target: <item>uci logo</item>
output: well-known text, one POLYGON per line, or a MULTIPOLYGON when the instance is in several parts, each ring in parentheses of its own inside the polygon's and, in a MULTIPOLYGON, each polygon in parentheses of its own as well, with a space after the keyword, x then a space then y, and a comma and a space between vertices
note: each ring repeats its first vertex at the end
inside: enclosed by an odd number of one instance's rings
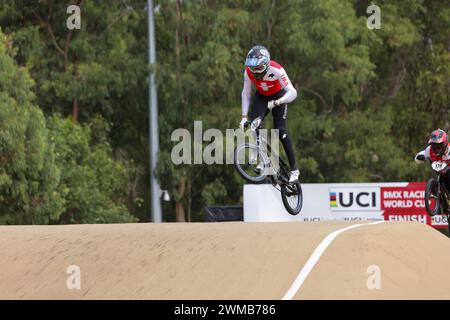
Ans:
POLYGON ((379 192, 379 188, 330 188, 330 209, 333 211, 372 211, 380 209, 379 192))

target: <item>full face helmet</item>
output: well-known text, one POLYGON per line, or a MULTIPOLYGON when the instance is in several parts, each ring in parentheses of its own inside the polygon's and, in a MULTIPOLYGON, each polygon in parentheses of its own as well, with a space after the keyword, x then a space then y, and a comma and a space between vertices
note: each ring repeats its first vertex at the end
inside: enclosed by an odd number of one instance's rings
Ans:
POLYGON ((446 151, 448 147, 448 138, 446 132, 440 129, 437 129, 431 133, 428 143, 430 145, 433 152, 435 154, 438 156, 442 156, 446 151))
POLYGON ((268 50, 264 46, 258 45, 252 48, 248 53, 246 59, 245 64, 250 70, 255 79, 262 79, 266 73, 268 69, 270 61, 270 55, 268 50))

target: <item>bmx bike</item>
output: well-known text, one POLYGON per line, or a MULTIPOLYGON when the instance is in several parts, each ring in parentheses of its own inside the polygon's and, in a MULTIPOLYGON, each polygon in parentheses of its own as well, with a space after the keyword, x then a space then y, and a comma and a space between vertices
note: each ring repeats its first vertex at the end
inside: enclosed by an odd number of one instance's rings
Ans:
MULTIPOLYGON (((444 221, 450 222, 450 194, 445 184, 442 180, 442 176, 450 169, 446 162, 438 161, 433 161, 431 164, 432 169, 436 172, 436 176, 431 178, 427 182, 425 192, 425 206, 427 213, 431 216, 442 214, 444 221)), ((448 227, 450 233, 450 223, 448 227)))
POLYGON ((275 188, 281 192, 281 198, 284 206, 290 215, 296 215, 301 211, 303 203, 303 197, 301 185, 298 181, 291 183, 289 181, 289 165, 272 149, 270 144, 264 136, 259 134, 262 127, 265 116, 269 113, 269 109, 266 109, 265 113, 251 122, 246 123, 245 128, 249 127, 256 138, 256 143, 244 143, 236 147, 234 153, 234 165, 241 176, 250 183, 259 184, 268 182, 272 184, 275 188), (275 158, 278 164, 278 169, 273 164, 275 158))

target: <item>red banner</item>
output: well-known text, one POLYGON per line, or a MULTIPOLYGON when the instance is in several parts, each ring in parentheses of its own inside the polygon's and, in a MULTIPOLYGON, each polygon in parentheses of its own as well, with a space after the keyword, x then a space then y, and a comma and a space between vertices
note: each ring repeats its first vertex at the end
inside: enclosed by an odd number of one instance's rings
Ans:
MULTIPOLYGON (((380 187, 381 197, 381 208, 384 212, 383 215, 385 220, 394 221, 412 221, 424 223, 432 225, 432 219, 427 213, 425 207, 425 190, 426 182, 413 182, 404 187, 380 187)), ((442 227, 442 225, 433 225, 435 227, 442 227)))

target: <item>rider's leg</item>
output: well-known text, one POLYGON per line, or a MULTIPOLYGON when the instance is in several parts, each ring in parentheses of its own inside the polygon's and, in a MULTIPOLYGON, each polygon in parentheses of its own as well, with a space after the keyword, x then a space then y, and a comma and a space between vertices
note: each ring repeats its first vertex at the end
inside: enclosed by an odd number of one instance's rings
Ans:
MULTIPOLYGON (((252 121, 258 117, 263 115, 267 107, 268 102, 267 98, 256 91, 254 98, 253 104, 251 110, 250 117, 251 121, 252 121)), ((259 162, 256 167, 255 171, 259 174, 260 173, 264 170, 264 164, 261 159, 258 159, 258 155, 257 153, 249 155, 251 159, 250 163, 255 163, 253 162, 259 161, 259 162)), ((255 137, 254 136, 255 140, 257 139, 256 135, 255 137)))
POLYGON ((251 121, 260 116, 263 115, 267 107, 268 99, 257 91, 256 92, 254 98, 253 104, 251 109, 250 116, 251 121))
POLYGON ((440 181, 444 183, 447 189, 447 191, 449 191, 450 193, 450 168, 448 168, 445 173, 441 175, 441 179, 440 181))
POLYGON ((274 121, 274 128, 279 130, 279 138, 281 141, 284 149, 288 158, 289 163, 292 171, 298 170, 297 166, 294 151, 290 137, 286 128, 287 110, 287 104, 278 106, 272 109, 272 113, 274 121))
MULTIPOLYGON (((445 173, 440 175, 440 182, 445 185, 446 188, 449 193, 450 191, 450 170, 447 169, 445 173)), ((450 213, 450 210, 448 202, 447 204, 443 204, 443 213, 450 213)))

